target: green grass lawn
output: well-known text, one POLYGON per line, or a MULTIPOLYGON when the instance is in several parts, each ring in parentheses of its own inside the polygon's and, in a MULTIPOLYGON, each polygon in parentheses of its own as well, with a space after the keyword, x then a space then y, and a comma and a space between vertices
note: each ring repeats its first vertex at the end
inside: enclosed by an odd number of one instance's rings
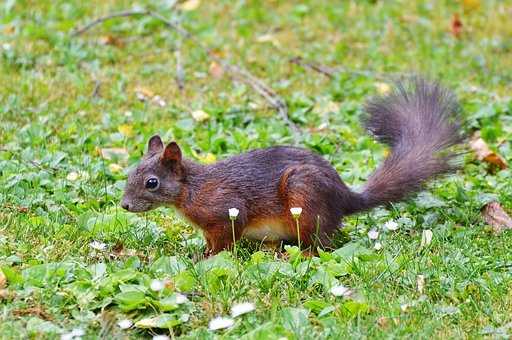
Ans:
POLYGON ((358 123, 365 100, 399 74, 420 73, 439 80, 458 94, 470 134, 478 129, 489 146, 512 164, 512 1, 269 1, 191 1, 171 7, 174 1, 51 1, 7 0, 0 4, 0 265, 6 283, 0 275, 0 338, 58 338, 76 328, 85 332, 84 338, 138 338, 159 334, 187 338, 301 339, 380 338, 470 338, 512 336, 512 233, 494 234, 479 216, 482 205, 497 199, 505 209, 512 212, 512 185, 510 169, 492 172, 469 152, 464 158, 464 166, 457 174, 432 183, 423 193, 405 202, 347 218, 336 238, 337 250, 312 258, 300 258, 292 246, 284 257, 247 240, 239 245, 237 259, 229 251, 200 262, 193 261, 204 249, 203 237, 170 209, 163 208, 141 215, 127 213, 118 206, 127 172, 140 159, 149 137, 157 132, 166 140, 178 140, 186 156, 204 163, 255 148, 281 144, 295 144, 319 152, 334 165, 347 185, 358 188, 384 157, 386 148, 366 136, 358 123), (267 83, 287 102, 290 117, 302 132, 296 137, 274 109, 248 85, 234 80, 209 59, 202 48, 147 15, 109 20, 76 37, 71 35, 73 29, 109 13, 133 8, 148 7, 185 27, 219 58, 244 68, 267 83), (229 316, 233 303, 254 302, 255 310, 235 318, 234 326, 225 330, 208 330, 209 321, 216 316, 229 316), (297 57, 339 70, 332 78, 289 62, 297 57), (335 297, 330 289, 338 284, 351 288, 351 297, 335 297), (458 12, 463 26, 458 38, 452 32, 452 16, 458 12), (366 233, 377 228, 382 249, 377 251, 366 233), (182 65, 184 88, 180 90, 176 80, 178 59, 182 65), (423 230, 433 230, 432 244, 421 246, 423 230), (384 224, 392 219, 400 225, 397 231, 385 231, 384 224), (200 110, 208 115, 202 122, 194 119, 192 113, 200 110), (126 318, 136 325, 124 330, 117 324, 126 318), (166 286, 155 292, 155 279, 166 286))

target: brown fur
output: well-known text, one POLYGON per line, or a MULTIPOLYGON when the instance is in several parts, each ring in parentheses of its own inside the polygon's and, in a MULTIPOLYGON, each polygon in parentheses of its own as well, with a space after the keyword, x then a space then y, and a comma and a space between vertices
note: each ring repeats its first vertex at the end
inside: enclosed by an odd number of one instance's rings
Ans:
POLYGON ((173 205, 193 223, 202 229, 207 243, 207 256, 233 246, 233 236, 228 211, 231 207, 239 209, 239 214, 235 221, 235 239, 245 236, 259 239, 297 241, 297 230, 296 223, 289 210, 293 207, 302 207, 302 213, 299 220, 301 244, 305 247, 318 245, 328 247, 333 233, 340 227, 343 216, 368 209, 378 205, 403 199, 409 194, 418 190, 425 181, 454 169, 450 162, 454 155, 446 152, 446 148, 460 141, 459 128, 456 112, 456 102, 452 96, 437 85, 417 79, 408 86, 399 86, 395 92, 387 97, 374 99, 367 106, 368 116, 364 121, 369 131, 392 147, 391 154, 371 177, 361 193, 352 191, 344 184, 335 170, 324 158, 305 149, 281 146, 252 151, 209 165, 200 165, 182 158, 181 151, 175 141, 165 147, 158 136, 152 137, 148 144, 148 152, 137 168, 129 176, 122 204, 125 209, 136 212, 149 210, 162 205, 173 205), (146 188, 149 179, 158 180, 159 186, 151 189, 146 188))

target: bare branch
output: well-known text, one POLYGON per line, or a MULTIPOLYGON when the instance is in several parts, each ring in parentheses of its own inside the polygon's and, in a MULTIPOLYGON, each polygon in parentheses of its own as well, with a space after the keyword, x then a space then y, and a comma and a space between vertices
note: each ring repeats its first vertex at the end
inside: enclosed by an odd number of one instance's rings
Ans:
POLYGON ((99 24, 114 18, 134 16, 148 15, 150 12, 147 10, 134 10, 130 11, 124 11, 116 13, 113 13, 109 15, 98 18, 89 23, 81 28, 76 29, 72 34, 72 36, 77 36, 82 34, 93 27, 99 24))
MULTIPOLYGON (((201 48, 208 58, 218 63, 237 80, 245 83, 266 100, 279 114, 284 121, 292 130, 296 137, 300 130, 290 119, 288 115, 288 108, 286 102, 271 88, 261 80, 250 73, 246 70, 230 64, 223 59, 218 57, 213 53, 212 49, 205 45, 188 31, 176 23, 164 17, 158 13, 148 10, 126 11, 115 13, 95 19, 81 28, 75 30, 72 35, 75 36, 82 34, 91 28, 103 22, 114 18, 145 15, 150 16, 160 21, 166 26, 174 30, 185 39, 192 41, 196 45, 201 48)), ((179 65, 177 65, 177 76, 178 86, 180 86, 180 80, 179 65)), ((177 64, 181 64, 178 61, 179 55, 176 55, 177 60, 177 64)))

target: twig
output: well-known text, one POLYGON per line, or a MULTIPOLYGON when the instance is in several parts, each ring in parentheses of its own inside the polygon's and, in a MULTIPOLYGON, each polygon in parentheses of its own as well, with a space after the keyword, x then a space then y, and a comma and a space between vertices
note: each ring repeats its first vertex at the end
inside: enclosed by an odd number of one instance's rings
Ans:
POLYGON ((176 80, 178 87, 179 91, 183 91, 185 86, 185 75, 183 66, 182 62, 181 51, 181 39, 179 39, 177 43, 177 46, 175 52, 174 52, 176 60, 176 80))
POLYGON ((288 61, 293 64, 294 64, 307 68, 311 69, 328 77, 329 78, 333 78, 336 73, 337 72, 333 69, 329 67, 322 65, 318 64, 314 64, 310 62, 306 62, 302 57, 298 56, 293 58, 292 58, 288 61))
POLYGON ((310 61, 305 61, 302 57, 299 56, 289 59, 289 63, 295 64, 314 71, 324 75, 329 78, 333 78, 336 74, 341 73, 348 73, 368 77, 374 78, 382 80, 387 78, 386 76, 366 70, 356 70, 348 69, 340 67, 330 67, 317 63, 310 61))
POLYGON ((96 19, 81 28, 75 29, 75 30, 72 34, 72 36, 77 36, 83 34, 84 32, 101 23, 114 18, 134 16, 144 15, 148 15, 150 12, 147 10, 133 10, 129 11, 126 11, 115 13, 102 17, 96 19))
POLYGON ((100 97, 100 93, 101 81, 98 79, 96 79, 92 94, 92 98, 100 97))
MULTIPOLYGON (((223 59, 218 57, 213 53, 212 49, 205 45, 189 32, 178 24, 169 20, 158 13, 148 10, 140 10, 136 11, 126 11, 115 13, 102 17, 96 19, 81 28, 75 30, 72 35, 75 36, 82 34, 96 25, 113 18, 133 16, 146 15, 154 18, 160 21, 166 26, 174 30, 184 38, 191 41, 203 50, 204 53, 212 60, 218 63, 237 80, 245 83, 261 96, 276 110, 287 125, 291 128, 293 133, 297 136, 300 131, 298 127, 291 121, 288 115, 288 108, 286 102, 271 88, 261 80, 255 77, 247 71, 237 66, 232 65, 223 59)), ((177 78, 180 77, 178 73, 177 78)))

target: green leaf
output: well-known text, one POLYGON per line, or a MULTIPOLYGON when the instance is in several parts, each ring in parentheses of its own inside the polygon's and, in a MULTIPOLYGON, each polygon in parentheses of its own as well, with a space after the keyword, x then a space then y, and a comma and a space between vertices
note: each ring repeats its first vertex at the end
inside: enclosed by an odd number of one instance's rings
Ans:
POLYGON ((114 296, 114 300, 119 306, 123 311, 128 311, 132 310, 137 309, 145 305, 146 301, 145 294, 141 292, 137 291, 129 291, 125 292, 122 292, 114 296))
POLYGON ((308 317, 309 313, 308 310, 301 308, 296 308, 286 307, 281 312, 281 317, 284 327, 288 330, 294 333, 296 337, 301 338, 305 335, 307 328, 309 328, 310 324, 308 317))
POLYGON ((196 279, 194 277, 190 272, 191 271, 182 271, 182 272, 178 274, 173 278, 174 280, 175 285, 178 290, 184 292, 188 292, 194 289, 196 283, 196 279))

